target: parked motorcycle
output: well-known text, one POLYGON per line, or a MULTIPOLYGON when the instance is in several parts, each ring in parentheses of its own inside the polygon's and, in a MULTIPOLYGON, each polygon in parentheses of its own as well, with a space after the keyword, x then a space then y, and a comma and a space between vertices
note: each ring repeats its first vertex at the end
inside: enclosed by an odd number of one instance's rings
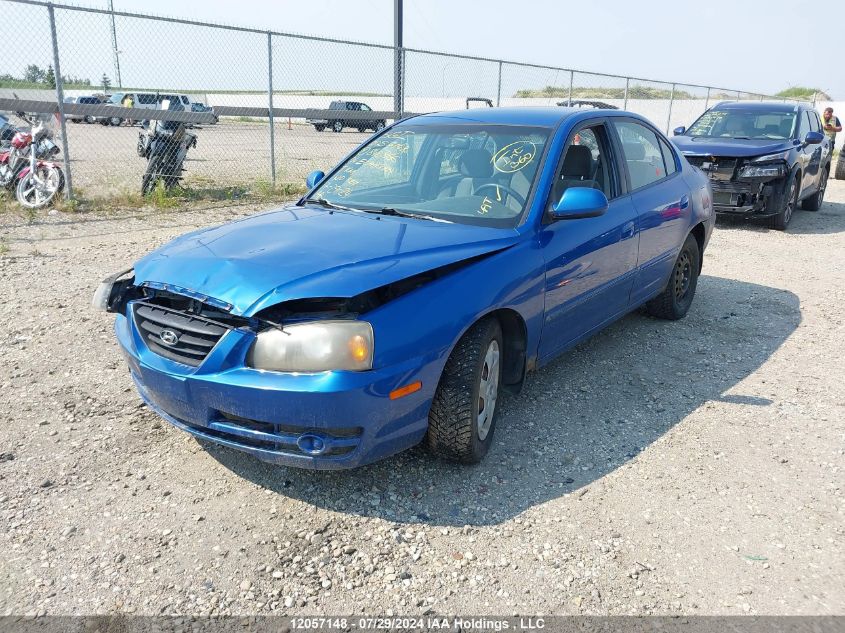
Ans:
MULTIPOLYGON (((162 180, 166 189, 171 189, 179 183, 188 149, 197 146, 197 136, 187 131, 185 122, 167 121, 143 121, 136 149, 138 155, 146 158, 148 162, 147 168, 142 178, 141 194, 146 195, 152 191, 158 181, 162 180)), ((176 101, 172 101, 168 107, 168 111, 184 111, 184 107, 176 101)))
POLYGON ((39 208, 50 204, 64 187, 64 175, 60 167, 48 158, 57 153, 59 148, 52 142, 53 135, 52 128, 53 116, 46 114, 38 114, 28 115, 18 111, 17 116, 30 124, 30 131, 16 129, 8 145, 0 148, 0 186, 10 189, 14 188, 18 202, 23 206, 29 208, 39 208))

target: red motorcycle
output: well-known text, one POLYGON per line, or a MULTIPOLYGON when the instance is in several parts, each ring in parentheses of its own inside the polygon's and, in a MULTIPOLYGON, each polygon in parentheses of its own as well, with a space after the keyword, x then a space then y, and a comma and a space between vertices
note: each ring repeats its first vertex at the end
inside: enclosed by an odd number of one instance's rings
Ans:
POLYGON ((17 113, 19 117, 31 125, 30 131, 17 130, 8 146, 0 147, 0 186, 10 189, 15 188, 17 201, 26 208, 39 208, 50 204, 62 190, 64 186, 64 175, 58 164, 42 158, 45 146, 55 147, 51 140, 53 136, 51 126, 53 117, 49 115, 27 115, 23 113, 17 113))

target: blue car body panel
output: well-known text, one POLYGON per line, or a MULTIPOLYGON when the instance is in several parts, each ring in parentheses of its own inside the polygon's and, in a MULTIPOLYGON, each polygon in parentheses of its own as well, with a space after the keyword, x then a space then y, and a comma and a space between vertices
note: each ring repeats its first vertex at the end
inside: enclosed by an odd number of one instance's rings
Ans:
POLYGON ((158 355, 147 346, 132 316, 133 302, 116 318, 115 332, 141 397, 167 421, 199 437, 245 451, 263 460, 305 468, 346 468, 374 461, 419 443, 425 434, 430 406, 446 361, 463 334, 483 316, 494 313, 519 324, 524 336, 523 370, 541 365, 662 291, 680 247, 694 227, 704 247, 712 230, 714 218, 707 179, 679 156, 675 175, 632 193, 625 188, 600 217, 548 222, 547 203, 561 153, 577 127, 585 122, 623 116, 650 126, 646 120, 626 112, 543 108, 491 109, 414 117, 413 125, 450 121, 547 126, 552 132, 527 209, 515 229, 438 222, 297 205, 182 236, 144 257, 135 266, 134 283, 199 298, 234 315, 250 317, 286 300, 353 296, 422 273, 463 262, 445 274, 358 317, 372 324, 375 345, 372 371, 331 371, 309 374, 262 371, 247 367, 245 360, 257 333, 246 327, 230 328, 198 367, 190 367, 158 355), (397 400, 389 398, 392 390, 419 380, 421 389, 397 400), (326 449, 319 455, 308 454, 303 438, 326 449))

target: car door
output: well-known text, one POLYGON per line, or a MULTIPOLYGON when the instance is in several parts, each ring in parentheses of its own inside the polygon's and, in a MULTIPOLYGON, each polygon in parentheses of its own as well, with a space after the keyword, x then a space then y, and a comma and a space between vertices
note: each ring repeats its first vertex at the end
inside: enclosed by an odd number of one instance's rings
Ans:
POLYGON ((799 198, 804 196, 806 192, 811 191, 814 187, 817 177, 814 172, 819 170, 813 166, 814 159, 813 155, 817 149, 820 154, 820 147, 818 144, 812 145, 807 145, 804 141, 807 134, 811 131, 810 121, 806 111, 799 110, 797 114, 798 116, 797 135, 799 158, 802 174, 799 198))
POLYGON ((681 174, 679 159, 675 151, 664 137, 652 127, 639 120, 616 117, 613 121, 613 129, 622 154, 627 185, 638 217, 639 245, 636 276, 631 293, 631 304, 637 305, 659 292, 667 281, 689 226, 691 211, 688 187, 681 174))
MULTIPOLYGON (((808 158, 806 170, 807 178, 807 188, 814 192, 818 189, 824 146, 824 142, 816 144, 804 145, 804 149, 808 154, 808 158)), ((807 117, 809 126, 809 131, 817 132, 821 132, 821 125, 816 112, 807 110, 802 113, 807 117)), ((800 139, 803 145, 804 140, 800 139)))
POLYGON ((620 167, 616 150, 611 142, 606 119, 592 119, 580 125, 570 136, 559 159, 554 183, 548 194, 544 224, 538 238, 546 264, 544 321, 539 348, 541 362, 548 359, 628 310, 630 291, 637 259, 637 236, 636 213, 620 177, 620 167), (597 187, 609 197, 608 212, 598 217, 555 221, 550 220, 550 208, 570 186, 597 187), (583 160, 574 160, 579 154, 583 160))

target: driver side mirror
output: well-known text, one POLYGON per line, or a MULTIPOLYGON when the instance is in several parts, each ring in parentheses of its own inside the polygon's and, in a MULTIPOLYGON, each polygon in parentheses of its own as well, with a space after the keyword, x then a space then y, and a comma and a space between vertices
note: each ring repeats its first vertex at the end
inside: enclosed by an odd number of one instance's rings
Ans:
POLYGON ((324 172, 319 170, 315 170, 308 174, 306 178, 306 185, 309 190, 313 189, 317 184, 322 181, 325 176, 324 172))
POLYGON ((811 131, 806 134, 804 141, 805 145, 818 144, 822 142, 825 136, 820 132, 811 131))
POLYGON ((596 217, 603 215, 608 209, 608 201, 604 193, 598 189, 583 187, 571 187, 566 189, 560 199, 552 208, 552 215, 555 220, 563 220, 596 217))
POLYGON ((683 135, 687 129, 683 126, 682 126, 675 128, 673 131, 673 135, 683 135))

